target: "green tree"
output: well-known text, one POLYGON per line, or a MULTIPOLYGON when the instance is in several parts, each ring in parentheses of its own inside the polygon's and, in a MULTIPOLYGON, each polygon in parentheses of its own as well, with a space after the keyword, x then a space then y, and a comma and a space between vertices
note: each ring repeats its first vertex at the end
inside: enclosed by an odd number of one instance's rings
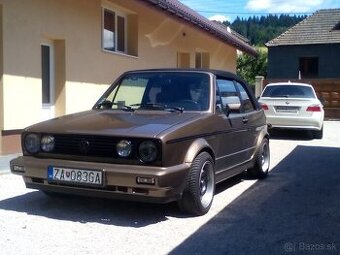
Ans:
POLYGON ((240 54, 237 59, 237 74, 241 77, 250 85, 255 85, 255 77, 259 75, 264 76, 266 76, 267 66, 267 57, 268 53, 266 48, 262 48, 258 47, 256 49, 258 55, 257 57, 253 57, 247 54, 240 54))
POLYGON ((267 42, 273 39, 281 34, 297 23, 308 17, 304 15, 302 16, 293 16, 285 14, 280 15, 276 15, 268 14, 270 15, 260 17, 254 16, 246 19, 238 17, 231 23, 227 22, 222 23, 230 27, 235 31, 249 39, 251 44, 255 45, 262 46, 267 42))

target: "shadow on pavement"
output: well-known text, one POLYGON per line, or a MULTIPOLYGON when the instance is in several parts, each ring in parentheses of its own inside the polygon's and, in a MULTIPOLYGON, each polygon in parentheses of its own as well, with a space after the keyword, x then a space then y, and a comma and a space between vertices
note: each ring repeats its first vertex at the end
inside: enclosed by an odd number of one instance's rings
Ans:
POLYGON ((171 254, 310 254, 340 254, 340 148, 299 146, 274 168, 267 179, 256 183, 232 203, 226 207, 216 216, 171 252, 171 254))
MULTIPOLYGON (((65 220, 83 223, 94 222, 104 224, 138 228, 168 220, 168 216, 179 218, 186 218, 191 216, 179 211, 176 202, 165 204, 154 204, 95 198, 76 196, 61 195, 52 196, 46 195, 42 192, 34 190, 25 194, 0 201, 0 209, 9 210, 60 220, 65 220)), ((246 174, 241 174, 221 183, 216 186, 216 194, 217 194, 237 184, 247 178, 246 174)))
POLYGON ((7 199, 0 201, 0 209, 11 210, 19 212, 24 212, 31 215, 36 215, 54 219, 71 221, 83 223, 94 222, 104 224, 139 228, 147 225, 154 224, 167 220, 167 215, 176 215, 178 209, 176 204, 172 203, 163 205, 161 204, 152 204, 114 200, 95 198, 71 196, 50 197, 39 191, 33 191, 20 196, 7 199))
MULTIPOLYGON (((84 223, 91 222, 113 225, 139 228, 167 220, 168 216, 179 218, 191 217, 191 216, 180 212, 175 202, 167 204, 154 204, 105 199, 62 195, 53 197, 45 195, 42 191, 33 191, 23 195, 14 197, 0 201, 0 209, 9 210, 20 212, 24 212, 31 215, 36 215, 54 219, 71 221, 84 223)), ((217 185, 216 190, 217 194, 235 185, 241 181, 243 177, 247 176, 242 174, 237 176, 217 185)))
POLYGON ((276 139, 283 140, 289 140, 302 141, 306 141, 313 140, 314 138, 313 134, 311 131, 305 130, 286 130, 274 129, 270 129, 270 138, 276 140, 276 139))

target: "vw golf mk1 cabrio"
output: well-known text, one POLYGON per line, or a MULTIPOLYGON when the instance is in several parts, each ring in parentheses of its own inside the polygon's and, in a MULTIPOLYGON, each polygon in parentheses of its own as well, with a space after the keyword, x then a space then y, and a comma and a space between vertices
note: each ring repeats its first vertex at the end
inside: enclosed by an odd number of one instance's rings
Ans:
POLYGON ((48 194, 62 193, 164 203, 177 200, 181 210, 196 215, 202 215, 208 212, 212 204, 216 184, 246 170, 251 175, 257 178, 263 178, 267 175, 269 167, 269 144, 267 128, 264 112, 244 82, 231 73, 212 70, 159 69, 126 72, 112 84, 91 110, 57 118, 28 127, 22 132, 22 145, 23 155, 11 161, 10 165, 12 173, 22 175, 27 188, 39 189, 48 194))

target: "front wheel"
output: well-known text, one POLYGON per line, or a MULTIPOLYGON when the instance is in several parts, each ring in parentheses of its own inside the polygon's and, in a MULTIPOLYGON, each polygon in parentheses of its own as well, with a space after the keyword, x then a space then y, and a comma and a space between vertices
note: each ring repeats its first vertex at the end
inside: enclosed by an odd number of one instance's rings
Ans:
POLYGON ((196 215, 202 215, 206 214, 209 210, 212 204, 213 199, 215 190, 215 181, 214 164, 212 158, 208 152, 203 152, 196 156, 193 162, 189 173, 186 180, 186 185, 184 189, 183 194, 181 198, 178 202, 180 209, 185 212, 196 215))
POLYGON ((260 146, 255 156, 255 163, 253 167, 247 170, 247 171, 252 177, 260 179, 265 178, 268 174, 270 161, 270 157, 269 140, 265 137, 262 141, 260 146))

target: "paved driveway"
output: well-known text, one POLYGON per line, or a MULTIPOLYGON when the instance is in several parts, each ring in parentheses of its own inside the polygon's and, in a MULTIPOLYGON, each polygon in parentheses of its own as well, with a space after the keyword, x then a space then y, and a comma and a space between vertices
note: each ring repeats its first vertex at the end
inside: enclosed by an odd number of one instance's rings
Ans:
POLYGON ((325 138, 321 141, 313 139, 301 132, 286 132, 275 133, 271 141, 272 163, 272 170, 268 179, 257 182, 248 189, 175 249, 171 254, 206 254, 212 251, 216 254, 340 254, 340 151, 339 122, 327 122, 325 129, 325 138))
POLYGON ((340 140, 339 136, 340 122, 325 122, 325 136, 323 140, 312 140, 309 136, 299 132, 276 134, 271 141, 272 164, 271 173, 267 179, 262 181, 250 180, 243 176, 239 176, 218 186, 214 202, 210 212, 202 217, 188 217, 180 213, 175 204, 155 205, 83 198, 52 199, 37 191, 26 189, 20 177, 6 173, 0 174, 0 254, 170 254, 340 254, 340 140))

